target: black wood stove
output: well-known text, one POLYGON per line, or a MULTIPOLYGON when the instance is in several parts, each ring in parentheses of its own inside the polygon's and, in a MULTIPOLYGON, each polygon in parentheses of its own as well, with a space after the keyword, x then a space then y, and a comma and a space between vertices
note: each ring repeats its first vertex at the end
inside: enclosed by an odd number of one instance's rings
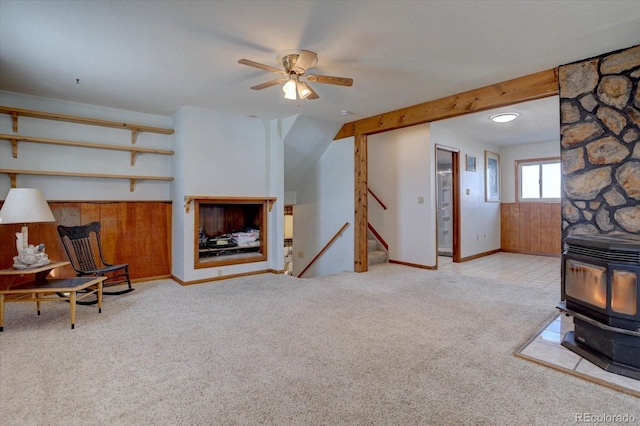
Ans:
POLYGON ((558 309, 573 317, 574 331, 566 333, 562 345, 591 362, 608 371, 640 380, 640 292, 638 287, 640 271, 640 234, 610 234, 608 235, 580 235, 570 236, 565 239, 562 256, 562 301, 557 305, 558 309))

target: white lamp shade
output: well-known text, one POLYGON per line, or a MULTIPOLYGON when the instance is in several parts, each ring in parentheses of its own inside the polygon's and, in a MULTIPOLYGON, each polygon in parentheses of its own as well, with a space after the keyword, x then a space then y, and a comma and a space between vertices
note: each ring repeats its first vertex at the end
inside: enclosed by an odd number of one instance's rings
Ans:
POLYGON ((283 90, 285 94, 285 99, 294 100, 296 100, 296 81, 292 78, 294 77, 290 77, 290 78, 283 86, 283 90))
POLYGON ((0 224, 5 224, 49 222, 55 222, 55 219, 41 191, 35 188, 11 188, 0 210, 0 224))
POLYGON ((311 94, 311 90, 309 86, 306 82, 300 82, 300 80, 297 84, 298 94, 301 99, 305 99, 311 94))

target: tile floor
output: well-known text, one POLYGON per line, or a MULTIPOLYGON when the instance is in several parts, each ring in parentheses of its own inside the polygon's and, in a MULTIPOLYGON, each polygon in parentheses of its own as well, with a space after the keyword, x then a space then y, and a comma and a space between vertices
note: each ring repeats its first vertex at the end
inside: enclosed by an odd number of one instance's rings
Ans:
MULTIPOLYGON (((640 381, 605 371, 560 345, 566 332, 573 330, 572 318, 559 314, 517 351, 516 356, 589 380, 614 389, 640 397, 640 381)), ((560 301, 560 279, 561 259, 557 257, 535 256, 502 252, 461 263, 453 263, 451 258, 440 256, 438 260, 438 270, 461 275, 480 276, 521 285, 543 288, 556 288, 558 292, 558 301, 560 301)))

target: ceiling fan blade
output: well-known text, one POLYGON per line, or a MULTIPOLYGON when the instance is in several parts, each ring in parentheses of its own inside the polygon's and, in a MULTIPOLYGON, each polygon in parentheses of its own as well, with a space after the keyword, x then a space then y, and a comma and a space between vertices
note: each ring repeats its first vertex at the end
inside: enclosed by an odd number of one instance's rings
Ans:
POLYGON ((321 75, 310 75, 305 77, 310 81, 320 83, 338 85, 351 87, 353 83, 353 79, 349 78, 321 75))
POLYGON ((312 67, 316 63, 317 59, 317 54, 313 52, 305 50, 301 50, 301 51, 294 65, 293 69, 296 73, 300 75, 304 74, 308 68, 312 67))
POLYGON ((279 74, 286 75, 285 71, 284 70, 273 67, 245 59, 242 59, 237 62, 241 64, 253 67, 272 72, 279 74))
POLYGON ((287 80, 284 78, 280 78, 278 79, 272 80, 255 86, 251 87, 251 89, 256 90, 260 90, 279 84, 283 83, 287 80))

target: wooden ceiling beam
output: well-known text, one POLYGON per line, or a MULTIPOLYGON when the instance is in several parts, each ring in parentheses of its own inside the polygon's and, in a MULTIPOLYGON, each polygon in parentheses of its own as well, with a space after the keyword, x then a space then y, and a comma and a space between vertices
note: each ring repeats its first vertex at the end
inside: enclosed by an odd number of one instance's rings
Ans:
POLYGON ((410 126, 454 117, 469 113, 492 109, 527 101, 558 95, 558 76, 557 67, 548 70, 469 91, 374 116, 344 124, 333 139, 336 140, 360 134, 368 135, 410 126))

